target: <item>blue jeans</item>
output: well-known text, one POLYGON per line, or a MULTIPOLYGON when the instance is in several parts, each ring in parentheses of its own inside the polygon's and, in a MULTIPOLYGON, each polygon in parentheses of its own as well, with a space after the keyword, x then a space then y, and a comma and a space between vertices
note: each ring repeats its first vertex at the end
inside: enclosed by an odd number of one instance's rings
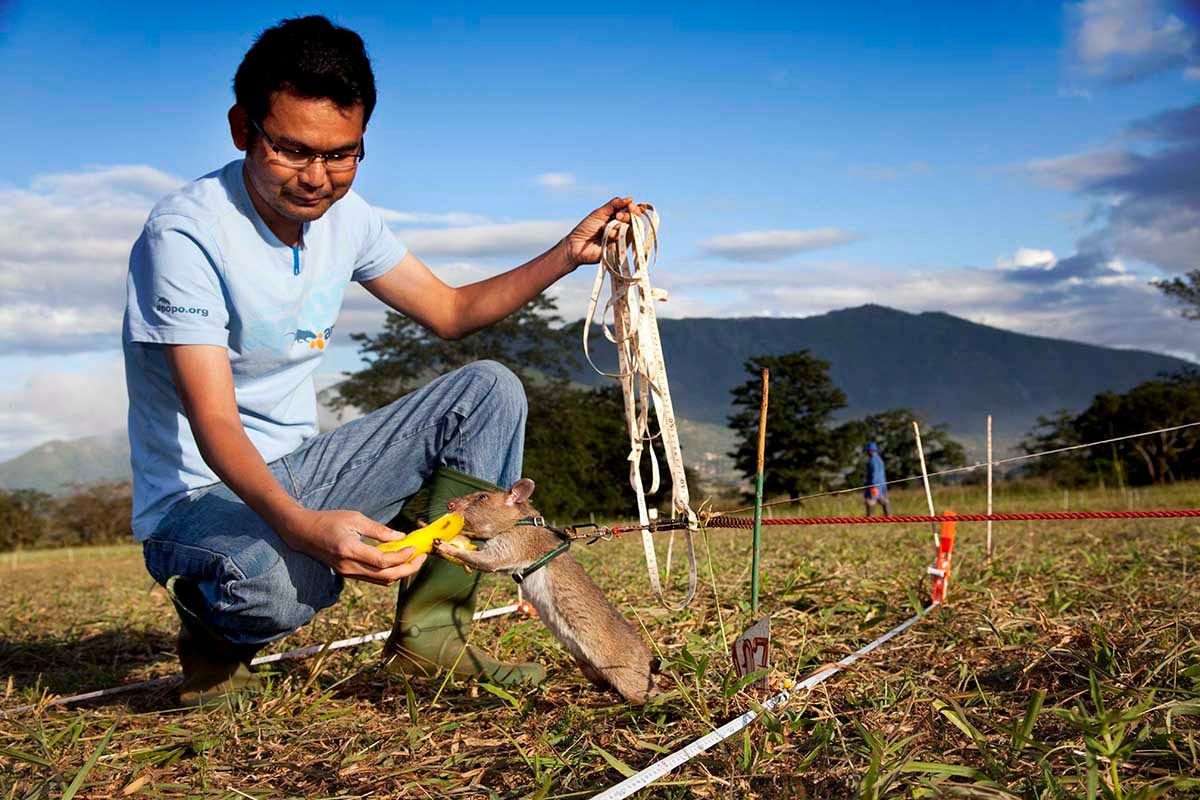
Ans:
MULTIPOLYGON (((386 524, 441 464, 507 488, 520 478, 527 404, 521 383, 506 367, 491 361, 479 361, 452 372, 362 418, 307 440, 296 451, 267 465, 283 487, 305 507, 313 510, 351 509, 386 524)), ((344 580, 324 564, 289 548, 276 532, 222 482, 199 490, 174 505, 143 546, 147 569, 159 584, 179 575, 197 584, 207 607, 202 616, 207 624, 234 644, 263 644, 290 634, 338 599, 344 580)))

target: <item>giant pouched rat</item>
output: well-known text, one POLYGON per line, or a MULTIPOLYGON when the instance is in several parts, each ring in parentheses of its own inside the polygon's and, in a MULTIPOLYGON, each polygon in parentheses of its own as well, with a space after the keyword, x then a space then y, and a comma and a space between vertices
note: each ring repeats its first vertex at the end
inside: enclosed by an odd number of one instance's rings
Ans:
MULTIPOLYGON (((615 689, 630 703, 641 705, 658 692, 653 677, 659 664, 635 628, 621 615, 568 552, 563 552, 523 579, 522 590, 548 628, 573 656, 585 676, 598 687, 615 689)), ((472 536, 486 540, 476 551, 465 551, 435 543, 435 552, 447 559, 486 572, 511 573, 528 567, 563 543, 556 533, 536 525, 517 525, 518 521, 538 517, 538 512, 528 501, 534 489, 534 482, 526 477, 516 482, 509 491, 477 492, 448 501, 448 511, 462 515, 472 536)))

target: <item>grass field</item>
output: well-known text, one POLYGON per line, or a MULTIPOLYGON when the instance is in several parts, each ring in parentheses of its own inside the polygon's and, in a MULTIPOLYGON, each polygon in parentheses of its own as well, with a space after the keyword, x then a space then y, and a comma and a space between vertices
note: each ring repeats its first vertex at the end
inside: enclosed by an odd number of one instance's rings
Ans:
MULTIPOLYGON (((960 524, 954 583, 946 606, 871 656, 637 795, 641 798, 809 797, 1128 798, 1200 796, 1200 531, 1196 520, 995 524, 996 559, 984 564, 984 524, 960 524)), ((430 680, 405 685, 382 671, 378 643, 273 667, 265 696, 209 713, 177 710, 171 689, 122 695, 107 704, 23 713, 0 719, 0 799, 54 797, 557 798, 590 796, 746 710, 754 700, 731 679, 727 643, 749 624, 749 531, 713 530, 699 540, 702 586, 691 608, 677 613, 657 607, 649 593, 637 538, 575 549, 582 563, 629 617, 639 620, 662 655, 671 692, 644 710, 589 688, 566 654, 537 621, 511 616, 478 623, 473 640, 507 658, 537 658, 551 675, 541 689, 507 692, 430 680)), ((0 556, 0 682, 8 678, 2 707, 173 673, 174 612, 143 569, 136 546, 0 556)), ((843 656, 913 614, 927 598, 932 539, 928 525, 765 528, 762 607, 772 615, 774 686, 843 656)), ((1198 507, 1200 485, 1182 484, 1135 493, 998 488, 997 511, 1198 507)), ((336 606, 273 650, 288 649, 390 628, 395 592, 354 583, 336 606)), ((938 509, 983 511, 979 488, 937 488, 938 509)), ((513 582, 493 576, 484 584, 483 607, 514 600, 513 582)), ((805 515, 861 513, 855 497, 807 504, 805 515)), ((896 493, 895 513, 924 513, 924 495, 896 493)), ((671 583, 677 595, 683 583, 677 559, 671 583)))

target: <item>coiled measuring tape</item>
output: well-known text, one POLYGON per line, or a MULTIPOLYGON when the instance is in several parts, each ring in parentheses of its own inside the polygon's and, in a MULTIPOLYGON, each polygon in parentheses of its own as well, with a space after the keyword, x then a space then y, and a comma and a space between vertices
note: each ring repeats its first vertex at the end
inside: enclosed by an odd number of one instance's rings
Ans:
POLYGON ((630 444, 630 484, 635 491, 649 579, 657 600, 675 611, 686 607, 694 597, 697 584, 697 569, 692 532, 698 528, 697 517, 692 510, 667 378, 654 303, 666 300, 667 292, 651 287, 648 270, 657 257, 659 217, 653 206, 645 204, 644 216, 632 212, 628 224, 612 219, 604 229, 601 246, 602 253, 591 295, 583 332, 584 356, 596 372, 621 382, 630 444), (652 519, 644 495, 658 491, 661 473, 653 447, 648 445, 654 437, 649 433, 649 411, 652 404, 658 421, 672 484, 672 507, 675 515, 687 518, 686 538, 689 566, 687 597, 677 606, 664 598, 650 525, 652 519), (588 335, 597 310, 606 273, 611 279, 611 296, 600 315, 603 335, 617 346, 619 373, 602 372, 589 357, 588 335), (652 482, 646 490, 642 475, 643 454, 648 451, 652 482), (613 310, 613 330, 607 326, 607 309, 613 310))

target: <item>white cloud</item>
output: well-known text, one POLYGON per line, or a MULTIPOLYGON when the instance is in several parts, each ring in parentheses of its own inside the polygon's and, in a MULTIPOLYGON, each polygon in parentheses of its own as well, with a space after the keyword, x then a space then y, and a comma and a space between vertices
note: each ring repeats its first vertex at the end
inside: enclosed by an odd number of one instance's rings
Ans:
POLYGON ((1067 191, 1076 191, 1088 184, 1127 173, 1132 168, 1135 159, 1130 153, 1116 150, 1106 150, 1030 161, 1023 166, 1024 171, 1037 182, 1050 187, 1067 191))
POLYGON ((118 354, 94 361, 83 369, 35 368, 21 384, 0 393, 0 460, 6 460, 50 439, 71 439, 123 429, 126 423, 127 397, 122 359, 118 354))
POLYGON ((1200 42, 1195 31, 1189 28, 1185 21, 1171 11, 1170 5, 1162 0, 1086 0, 1065 7, 1071 31, 1070 48, 1077 66, 1084 74, 1091 77, 1120 82, 1134 81, 1163 71, 1181 68, 1196 62, 1200 42))
POLYGON ((443 259, 518 257, 527 260, 540 254, 555 244, 575 227, 576 221, 531 221, 512 223, 481 225, 448 229, 399 229, 396 235, 422 260, 443 259))
POLYGON ((1116 274, 1100 277, 1096 279, 1096 285, 1105 287, 1120 286, 1132 287, 1141 284, 1142 280, 1134 275, 1126 273, 1127 274, 1116 274))
POLYGON ((454 212, 438 213, 399 211, 378 207, 374 207, 386 223, 399 226, 408 225, 433 225, 462 226, 487 224, 492 221, 485 216, 466 212, 454 212))
POLYGON ((1049 250, 1043 250, 1023 247, 1017 249, 1011 258, 1007 257, 1001 257, 997 259, 997 266, 1003 269, 1035 267, 1052 268, 1057 260, 1053 252, 1049 250))
POLYGON ((1081 252, 1104 252, 1150 263, 1167 272, 1183 273, 1197 268, 1196 256, 1200 249, 1200 103, 1184 107, 1169 109, 1130 124, 1124 134, 1126 142, 1137 142, 1136 148, 1100 151, 1037 161, 1026 165, 1026 171, 1037 181, 1078 194, 1090 200, 1090 230, 1077 245, 1081 252))
POLYGON ((897 165, 852 165, 848 168, 851 175, 872 181, 881 182, 889 182, 908 177, 929 174, 933 172, 932 166, 922 161, 911 161, 906 163, 897 165))
POLYGON ((1200 81, 1200 66, 1192 66, 1184 70, 1184 78, 1190 81, 1200 81))
POLYGON ((147 166, 132 165, 93 169, 85 172, 36 176, 26 188, 0 187, 0 344, 6 352, 107 350, 119 346, 119 329, 125 301, 125 277, 129 252, 155 200, 183 183, 182 179, 147 166))
POLYGON ((1155 264, 1167 271, 1185 273, 1200 266, 1197 256, 1200 252, 1200 206, 1186 207, 1176 198, 1154 202, 1134 198, 1125 200, 1108 214, 1108 225, 1087 240, 1106 244, 1129 257, 1155 264))
POLYGON ((565 172, 551 172, 541 174, 535 177, 534 182, 544 188, 555 191, 560 191, 570 189, 576 187, 576 179, 573 173, 565 172))
POLYGON ((554 195, 564 196, 587 197, 598 204, 612 197, 612 192, 603 185, 583 182, 573 172, 547 172, 536 175, 531 179, 531 183, 554 195))
POLYGON ((1059 97, 1074 98, 1088 100, 1092 100, 1092 95, 1090 90, 1071 85, 1066 85, 1058 87, 1057 94, 1059 97))
POLYGON ((119 165, 108 167, 97 167, 85 172, 42 175, 34 178, 31 185, 32 191, 41 196, 50 198, 59 204, 78 206, 85 205, 116 205, 126 203, 134 205, 153 202, 185 183, 184 179, 163 172, 147 165, 119 165))
POLYGON ((855 241, 862 237, 858 234, 838 228, 823 228, 807 230, 779 230, 751 231, 714 237, 699 243, 700 248, 714 255, 730 259, 761 262, 777 261, 802 252, 815 250, 855 241))

